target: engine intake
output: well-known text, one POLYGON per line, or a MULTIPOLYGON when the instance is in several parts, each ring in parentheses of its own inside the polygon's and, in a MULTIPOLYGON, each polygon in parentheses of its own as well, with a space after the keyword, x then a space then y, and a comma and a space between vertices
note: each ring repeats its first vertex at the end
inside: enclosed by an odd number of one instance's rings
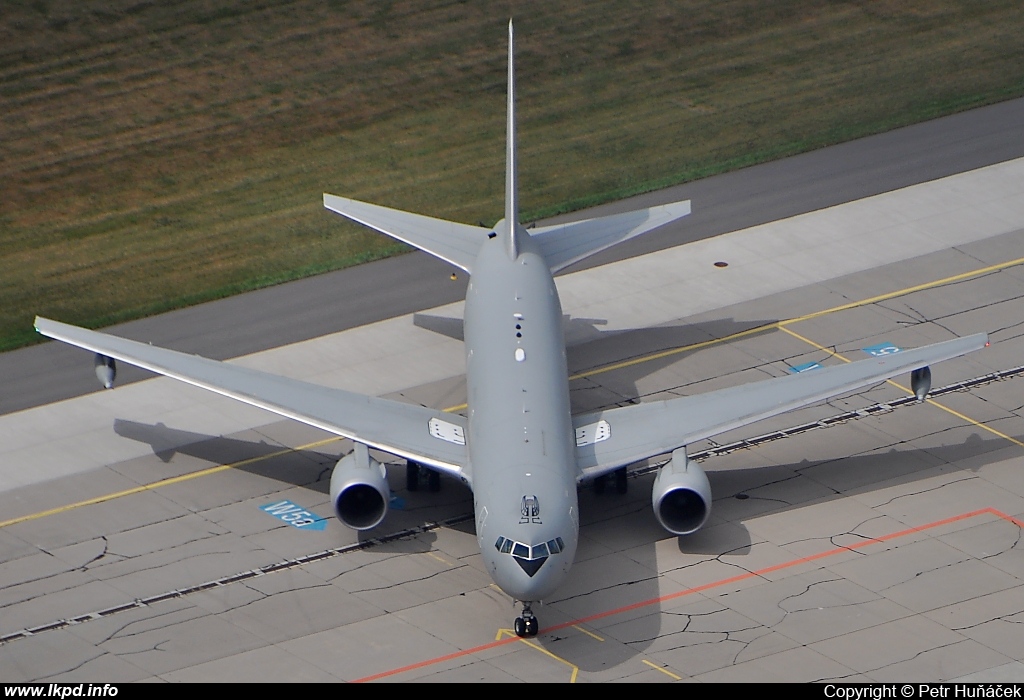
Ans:
POLYGON ((665 529, 676 535, 685 535, 693 533, 702 527, 710 515, 712 499, 710 484, 706 475, 698 465, 687 458, 685 448, 680 448, 674 452, 669 463, 662 467, 654 483, 652 493, 652 504, 656 518, 665 529))
POLYGON ((378 525, 385 517, 390 496, 390 489, 387 482, 385 467, 370 457, 366 446, 357 443, 355 451, 340 460, 335 467, 331 476, 330 495, 335 512, 340 521, 348 527, 357 530, 368 530, 378 525))

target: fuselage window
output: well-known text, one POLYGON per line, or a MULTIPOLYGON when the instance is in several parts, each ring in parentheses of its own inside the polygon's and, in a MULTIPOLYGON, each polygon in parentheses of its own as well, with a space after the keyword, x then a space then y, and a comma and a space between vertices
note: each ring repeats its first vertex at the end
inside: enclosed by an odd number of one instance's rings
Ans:
POLYGON ((543 543, 538 545, 534 545, 532 548, 532 558, 535 559, 541 558, 549 556, 548 546, 543 543))
POLYGON ((511 552, 514 544, 516 544, 513 541, 506 539, 503 543, 500 549, 500 553, 507 554, 511 552))
POLYGON ((520 543, 515 543, 513 550, 513 555, 525 559, 529 559, 529 549, 527 546, 520 543))

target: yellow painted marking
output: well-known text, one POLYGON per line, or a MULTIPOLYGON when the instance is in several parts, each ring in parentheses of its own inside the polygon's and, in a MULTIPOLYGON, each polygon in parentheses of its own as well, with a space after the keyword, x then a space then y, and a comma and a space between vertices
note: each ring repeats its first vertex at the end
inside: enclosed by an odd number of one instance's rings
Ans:
MULTIPOLYGON (((565 659, 558 656, 538 645, 524 638, 519 638, 520 642, 542 653, 551 658, 572 668, 570 683, 575 683, 578 675, 578 667, 565 659)), ((513 630, 505 628, 500 628, 494 640, 499 642, 503 635, 516 636, 513 630)))
POLYGON ((605 641, 605 639, 582 627, 578 625, 572 625, 573 628, 593 638, 598 641, 603 642, 605 641))
MULTIPOLYGON (((1024 443, 1010 436, 939 403, 932 399, 926 399, 926 403, 936 407, 978 428, 1010 442, 1024 448, 1024 443)), ((781 330, 798 339, 809 344, 822 351, 847 363, 852 361, 843 356, 783 326, 781 330)), ((887 383, 903 391, 909 395, 913 395, 913 391, 889 378, 887 383)))
POLYGON ((654 669, 659 671, 671 677, 676 680, 682 680, 682 677, 671 672, 666 669, 651 662, 645 659, 642 659, 642 662, 647 665, 654 669))
POLYGON ((449 567, 454 567, 455 565, 440 556, 428 551, 424 553, 433 558, 449 567))
MULTIPOLYGON (((985 424, 974 420, 950 408, 940 404, 931 399, 926 399, 926 402, 941 409, 946 412, 977 427, 1001 438, 1005 439, 1018 446, 1024 447, 1024 443, 985 424)), ((908 393, 912 393, 910 390, 894 383, 908 393)))
POLYGON ((570 662, 558 656, 538 645, 525 639, 520 639, 521 642, 559 662, 560 662, 570 667, 572 671, 569 683, 575 683, 578 675, 578 667, 570 662))
POLYGON ((294 452, 303 451, 345 439, 338 436, 295 447, 284 449, 265 455, 205 469, 190 473, 157 481, 152 483, 88 499, 28 515, 0 522, 0 528, 65 512, 89 505, 105 502, 111 500, 210 475, 230 469, 237 468, 294 452))
MULTIPOLYGON (((690 352, 774 329, 781 329, 789 325, 841 311, 860 307, 887 300, 908 294, 949 284, 1024 264, 1023 257, 929 282, 894 291, 815 312, 749 329, 719 338, 667 350, 571 375, 570 380, 586 378, 686 352, 690 352)), ((452 411, 463 410, 464 406, 452 407, 452 411)))
POLYGON ((779 329, 797 339, 811 345, 821 351, 828 353, 829 355, 847 363, 851 363, 852 361, 834 351, 819 344, 785 327, 780 327, 779 329))
POLYGON ((840 311, 859 307, 909 294, 961 281, 1024 264, 1024 257, 1003 262, 929 282, 924 283, 853 302, 780 322, 780 324, 788 324, 807 320, 840 311))

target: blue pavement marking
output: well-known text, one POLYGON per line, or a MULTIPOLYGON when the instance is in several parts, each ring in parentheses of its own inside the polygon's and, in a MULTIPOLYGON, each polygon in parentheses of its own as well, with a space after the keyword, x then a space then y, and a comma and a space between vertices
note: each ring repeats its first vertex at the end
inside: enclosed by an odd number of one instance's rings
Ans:
POLYGON ((886 342, 885 342, 863 348, 863 351, 872 356, 879 357, 894 354, 900 352, 901 348, 892 343, 886 342))
POLYGON ((405 500, 400 497, 392 495, 392 496, 389 502, 389 509, 403 511, 405 507, 405 500))
POLYGON ((816 369, 818 369, 822 366, 817 362, 810 362, 798 365, 789 367, 789 371, 792 373, 799 373, 816 369))
POLYGON ((287 500, 261 506, 261 510, 298 529, 321 531, 326 528, 327 520, 319 517, 312 513, 289 501, 287 500))

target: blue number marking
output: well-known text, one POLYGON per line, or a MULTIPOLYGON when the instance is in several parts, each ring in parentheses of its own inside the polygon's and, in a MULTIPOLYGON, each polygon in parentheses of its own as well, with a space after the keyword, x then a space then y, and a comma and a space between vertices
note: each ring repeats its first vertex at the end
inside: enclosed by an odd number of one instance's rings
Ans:
POLYGON ((322 531, 326 528, 327 521, 289 501, 282 501, 261 506, 261 510, 298 529, 322 531))
POLYGON ((798 365, 789 367, 789 371, 792 373, 800 373, 820 368, 822 366, 817 362, 809 362, 802 364, 798 365))
POLYGON ((863 351, 875 357, 879 357, 894 354, 900 352, 901 348, 889 342, 885 342, 864 348, 863 351))

